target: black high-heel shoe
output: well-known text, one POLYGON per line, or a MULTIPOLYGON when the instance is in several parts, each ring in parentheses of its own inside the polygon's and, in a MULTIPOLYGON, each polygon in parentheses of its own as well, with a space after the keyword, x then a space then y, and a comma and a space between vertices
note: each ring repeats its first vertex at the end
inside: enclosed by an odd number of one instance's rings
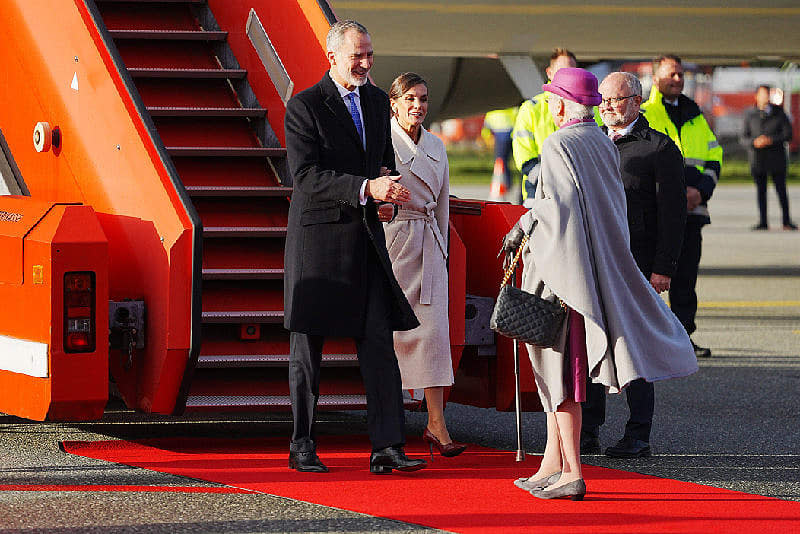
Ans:
POLYGON ((428 443, 431 457, 431 461, 433 461, 433 450, 435 446, 440 454, 445 457, 453 457, 459 455, 467 448, 467 444, 458 443, 453 441, 447 444, 442 444, 438 438, 426 427, 422 437, 424 442, 428 443))

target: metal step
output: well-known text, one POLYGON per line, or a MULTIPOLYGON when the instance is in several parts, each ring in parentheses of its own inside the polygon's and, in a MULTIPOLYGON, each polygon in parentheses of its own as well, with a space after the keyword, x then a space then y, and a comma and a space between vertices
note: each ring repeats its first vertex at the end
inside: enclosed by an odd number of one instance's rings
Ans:
POLYGON ((203 41, 207 42, 212 41, 226 41, 228 33, 224 31, 207 31, 199 30, 195 31, 173 30, 146 30, 137 29, 133 30, 108 30, 111 37, 118 40, 129 39, 154 40, 164 40, 203 41))
POLYGON ((206 69, 184 68, 153 68, 136 67, 127 69, 130 74, 133 78, 180 78, 203 79, 242 79, 246 77, 247 71, 243 69, 206 69))
POLYGON ((287 197, 291 196, 292 188, 279 186, 186 186, 185 189, 191 196, 198 197, 282 197, 287 197))
POLYGON ((283 310, 267 310, 262 311, 202 311, 202 323, 270 323, 277 324, 283 322, 284 314, 283 310))
POLYGON ((151 116, 176 117, 264 117, 267 112, 265 108, 246 108, 238 107, 220 108, 198 107, 165 107, 153 106, 146 108, 151 116))
MULTIPOLYGON (((287 410, 291 409, 291 401, 289 396, 224 396, 199 395, 190 395, 187 399, 186 410, 207 410, 232 408, 251 409, 273 409, 278 408, 287 410)), ((323 410, 361 410, 366 409, 366 395, 319 395, 318 407, 323 410)), ((419 406, 419 402, 404 398, 404 408, 413 409, 419 406)))
POLYGON ((285 237, 287 233, 287 227, 251 227, 231 226, 229 227, 217 226, 203 228, 203 238, 210 238, 239 237, 250 237, 254 238, 261 237, 285 237))
MULTIPOLYGON (((219 396, 202 395, 194 396, 190 395, 187 399, 186 409, 208 409, 232 407, 251 408, 291 408, 291 401, 289 396, 219 396)), ((318 406, 323 409, 363 409, 366 405, 366 395, 319 395, 318 406)))
POLYGON ((174 157, 279 157, 285 157, 286 153, 286 148, 244 147, 172 147, 165 147, 168 153, 174 157))
MULTIPOLYGON (((248 368, 255 367, 285 367, 289 362, 289 354, 261 354, 259 355, 200 355, 197 364, 197 368, 225 368, 244 367, 248 368)), ((358 359, 356 354, 323 354, 321 365, 329 367, 358 367, 358 359)))
POLYGON ((263 280, 278 279, 282 279, 284 275, 284 269, 264 269, 256 268, 238 269, 234 268, 224 269, 217 269, 203 268, 202 275, 204 280, 250 280, 259 279, 263 280))

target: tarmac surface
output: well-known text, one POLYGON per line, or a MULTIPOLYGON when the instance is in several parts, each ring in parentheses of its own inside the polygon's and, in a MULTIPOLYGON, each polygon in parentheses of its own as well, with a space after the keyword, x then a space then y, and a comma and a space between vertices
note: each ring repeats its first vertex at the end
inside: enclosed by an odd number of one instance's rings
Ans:
MULTIPOLYGON (((695 342, 712 348, 713 357, 700 361, 700 372, 689 377, 656 384, 656 411, 651 441, 653 457, 618 461, 601 455, 584 455, 585 463, 791 500, 800 501, 800 232, 785 232, 780 229, 775 196, 770 192, 773 231, 752 233, 748 228, 756 222, 755 193, 753 186, 722 186, 718 188, 710 205, 713 223, 704 230, 704 248, 698 290, 701 301, 695 342)), ((290 436, 289 414, 252 414, 229 416, 153 417, 132 413, 112 401, 102 421, 90 423, 35 423, 0 414, 0 532, 41 533, 370 532, 423 532, 423 527, 263 494, 178 493, 130 491, 26 491, 13 490, 27 485, 220 487, 215 484, 65 454, 58 448, 59 441, 151 438, 161 436, 213 436, 240 437, 290 436)), ((450 433, 455 440, 514 451, 516 447, 514 414, 451 404, 446 411, 450 433)), ((603 447, 614 444, 622 432, 628 412, 622 395, 613 395, 608 398, 607 421, 600 433, 603 447)), ((319 434, 365 431, 365 412, 322 413, 319 434)), ((524 416, 524 449, 533 455, 542 453, 545 439, 544 414, 527 412, 524 416)), ((407 434, 421 434, 425 425, 425 413, 407 413, 407 434)), ((463 198, 485 196, 485 188, 454 188, 453 193, 463 198)), ((800 219, 800 187, 792 186, 789 193, 796 217, 800 219)), ((533 472, 538 459, 527 458, 533 472)))

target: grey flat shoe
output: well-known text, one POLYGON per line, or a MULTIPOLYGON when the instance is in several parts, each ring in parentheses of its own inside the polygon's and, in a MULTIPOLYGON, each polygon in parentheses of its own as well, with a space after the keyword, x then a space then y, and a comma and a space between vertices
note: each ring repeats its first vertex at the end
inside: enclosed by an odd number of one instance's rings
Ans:
POLYGON ((551 475, 538 479, 532 481, 530 477, 524 478, 520 478, 514 481, 514 485, 519 488, 528 491, 539 489, 542 489, 558 481, 561 475, 561 472, 557 472, 551 475))
POLYGON ((530 493, 535 497, 542 499, 552 499, 569 497, 574 501, 582 501, 586 493, 586 486, 583 479, 579 479, 559 487, 550 490, 544 489, 539 489, 531 490, 530 493))

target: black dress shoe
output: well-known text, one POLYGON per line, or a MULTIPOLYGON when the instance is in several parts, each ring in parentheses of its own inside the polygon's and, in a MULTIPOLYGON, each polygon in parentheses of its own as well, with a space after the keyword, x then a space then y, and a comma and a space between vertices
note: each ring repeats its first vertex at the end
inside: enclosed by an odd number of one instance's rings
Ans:
POLYGON ((401 471, 414 471, 425 468, 427 464, 424 460, 408 458, 401 447, 385 447, 387 448, 372 452, 370 460, 370 472, 376 474, 389 474, 393 469, 401 471))
POLYGON ((692 341, 691 342, 697 358, 706 358, 711 357, 711 352, 710 348, 701 347, 697 345, 692 341))
POLYGON ((294 452, 290 451, 289 456, 289 468, 294 469, 300 472, 311 472, 322 473, 330 471, 320 460, 315 451, 299 452, 294 452))
POLYGON ((752 232, 753 231, 764 231, 769 230, 768 224, 764 223, 760 223, 751 227, 752 232))
POLYGON ((590 435, 586 435, 582 434, 580 438, 580 454, 598 454, 601 452, 601 448, 600 443, 598 437, 590 435))
POLYGON ((649 443, 636 439, 627 437, 623 437, 616 445, 609 447, 605 450, 605 455, 610 457, 621 458, 628 458, 647 457, 651 455, 651 449, 649 443))
POLYGON ((798 230, 798 226, 794 223, 792 221, 788 221, 783 223, 783 229, 789 231, 796 231, 798 230))

